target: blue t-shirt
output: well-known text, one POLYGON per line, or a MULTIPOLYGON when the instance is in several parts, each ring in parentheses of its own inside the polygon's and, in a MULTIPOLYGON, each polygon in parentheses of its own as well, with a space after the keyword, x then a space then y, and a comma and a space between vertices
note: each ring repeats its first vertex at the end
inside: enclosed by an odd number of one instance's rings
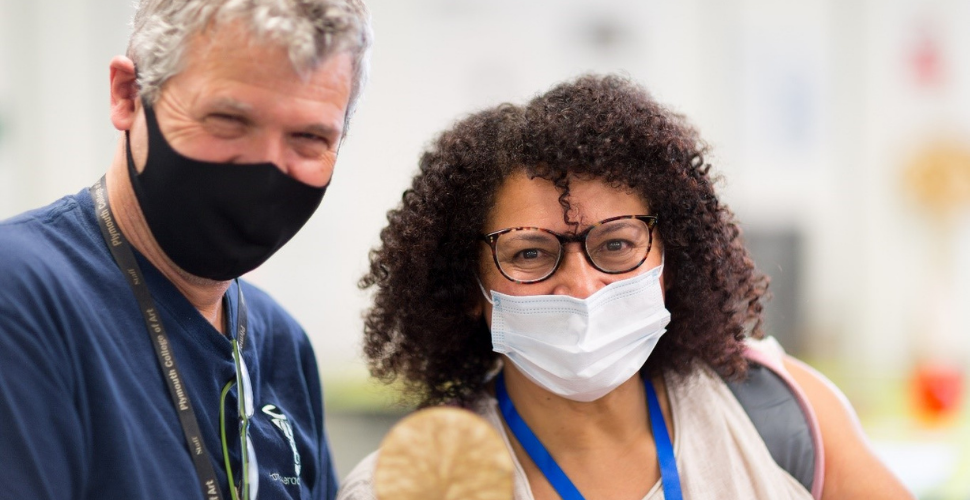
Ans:
MULTIPOLYGON (((102 238, 87 189, 49 205, 0 223, 0 499, 203 499, 201 486, 138 303, 102 238)), ((337 488, 324 427, 322 392, 312 347, 302 328, 264 292, 243 282, 249 325, 243 353, 251 377, 256 405, 250 433, 258 461, 260 500, 283 498, 333 499, 337 488)), ((236 375, 230 340, 213 328, 173 285, 136 251, 136 256, 160 314, 225 498, 230 499, 220 436, 220 391, 236 375)), ((234 479, 240 478, 240 448, 235 385, 226 399, 226 435, 234 479)), ((230 325, 236 325, 237 289, 234 283, 227 292, 230 325)))

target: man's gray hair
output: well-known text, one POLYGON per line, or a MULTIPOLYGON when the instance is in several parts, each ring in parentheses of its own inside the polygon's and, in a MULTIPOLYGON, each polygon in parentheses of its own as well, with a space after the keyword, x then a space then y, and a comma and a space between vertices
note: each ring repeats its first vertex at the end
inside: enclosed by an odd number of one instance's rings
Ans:
POLYGON ((338 52, 348 52, 353 60, 353 78, 345 123, 352 115, 368 75, 369 67, 368 56, 372 38, 369 14, 362 0, 140 0, 133 21, 133 30, 126 55, 136 64, 141 97, 151 103, 155 102, 164 83, 183 69, 186 49, 191 39, 211 23, 240 21, 256 36, 279 44, 287 50, 294 69, 301 74, 312 72, 329 56, 338 52))

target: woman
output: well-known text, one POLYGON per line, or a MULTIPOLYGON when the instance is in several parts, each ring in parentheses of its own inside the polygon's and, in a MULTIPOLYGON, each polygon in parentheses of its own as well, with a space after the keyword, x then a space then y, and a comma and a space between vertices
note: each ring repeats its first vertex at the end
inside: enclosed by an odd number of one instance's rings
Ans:
MULTIPOLYGON (((419 171, 398 209, 391 211, 362 287, 377 287, 374 307, 367 313, 365 348, 373 374, 386 381, 401 378, 422 406, 458 403, 486 417, 505 437, 516 464, 516 498, 656 499, 661 498, 812 498, 808 490, 777 465, 724 380, 744 379, 748 365, 743 355, 747 339, 762 339, 761 312, 768 282, 748 258, 732 213, 716 198, 702 141, 682 119, 653 101, 643 89, 617 76, 587 76, 556 87, 523 106, 503 105, 471 115, 443 134, 421 158, 419 171)), ((825 378, 791 358, 780 358, 815 410, 824 445, 824 498, 911 498, 871 451, 848 404, 825 378)), ((352 472, 339 496, 343 498, 370 498, 373 454, 352 472)))

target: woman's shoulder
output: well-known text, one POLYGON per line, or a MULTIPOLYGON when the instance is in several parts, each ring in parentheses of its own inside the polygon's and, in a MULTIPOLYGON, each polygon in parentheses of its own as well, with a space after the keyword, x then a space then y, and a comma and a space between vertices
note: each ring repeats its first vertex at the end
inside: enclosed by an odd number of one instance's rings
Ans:
POLYGON ((784 359, 784 366, 807 397, 816 414, 824 443, 825 480, 822 498, 913 498, 902 484, 874 453, 866 437, 856 413, 846 397, 829 379, 806 364, 787 355, 784 359))
POLYGON ((374 451, 359 462, 346 477, 343 481, 339 489, 337 496, 337 500, 376 500, 373 485, 373 480, 378 451, 374 451))
POLYGON ((787 354, 778 342, 770 336, 760 340, 747 339, 745 356, 748 360, 766 367, 788 385, 801 406, 816 441, 816 448, 822 451, 816 462, 815 482, 819 485, 813 492, 825 499, 863 496, 867 498, 898 497, 905 494, 905 489, 874 454, 866 438, 854 409, 845 396, 828 378, 805 363, 787 354), (880 478, 881 487, 873 489, 866 487, 874 477, 880 478))

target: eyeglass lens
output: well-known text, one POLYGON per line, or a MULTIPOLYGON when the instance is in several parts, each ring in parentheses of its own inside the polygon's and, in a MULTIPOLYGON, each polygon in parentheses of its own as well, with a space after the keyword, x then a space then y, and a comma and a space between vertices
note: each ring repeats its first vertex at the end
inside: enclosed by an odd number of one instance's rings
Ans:
MULTIPOLYGON (((499 235, 495 243, 495 256, 501 271, 510 279, 522 281, 532 281, 544 279, 555 271, 563 254, 562 245, 556 235, 541 229, 521 228, 499 235)), ((618 273, 627 272, 639 266, 645 259, 651 244, 650 228, 645 221, 634 218, 625 218, 604 223, 593 227, 587 234, 583 248, 591 263, 600 270, 609 273, 618 273)))

